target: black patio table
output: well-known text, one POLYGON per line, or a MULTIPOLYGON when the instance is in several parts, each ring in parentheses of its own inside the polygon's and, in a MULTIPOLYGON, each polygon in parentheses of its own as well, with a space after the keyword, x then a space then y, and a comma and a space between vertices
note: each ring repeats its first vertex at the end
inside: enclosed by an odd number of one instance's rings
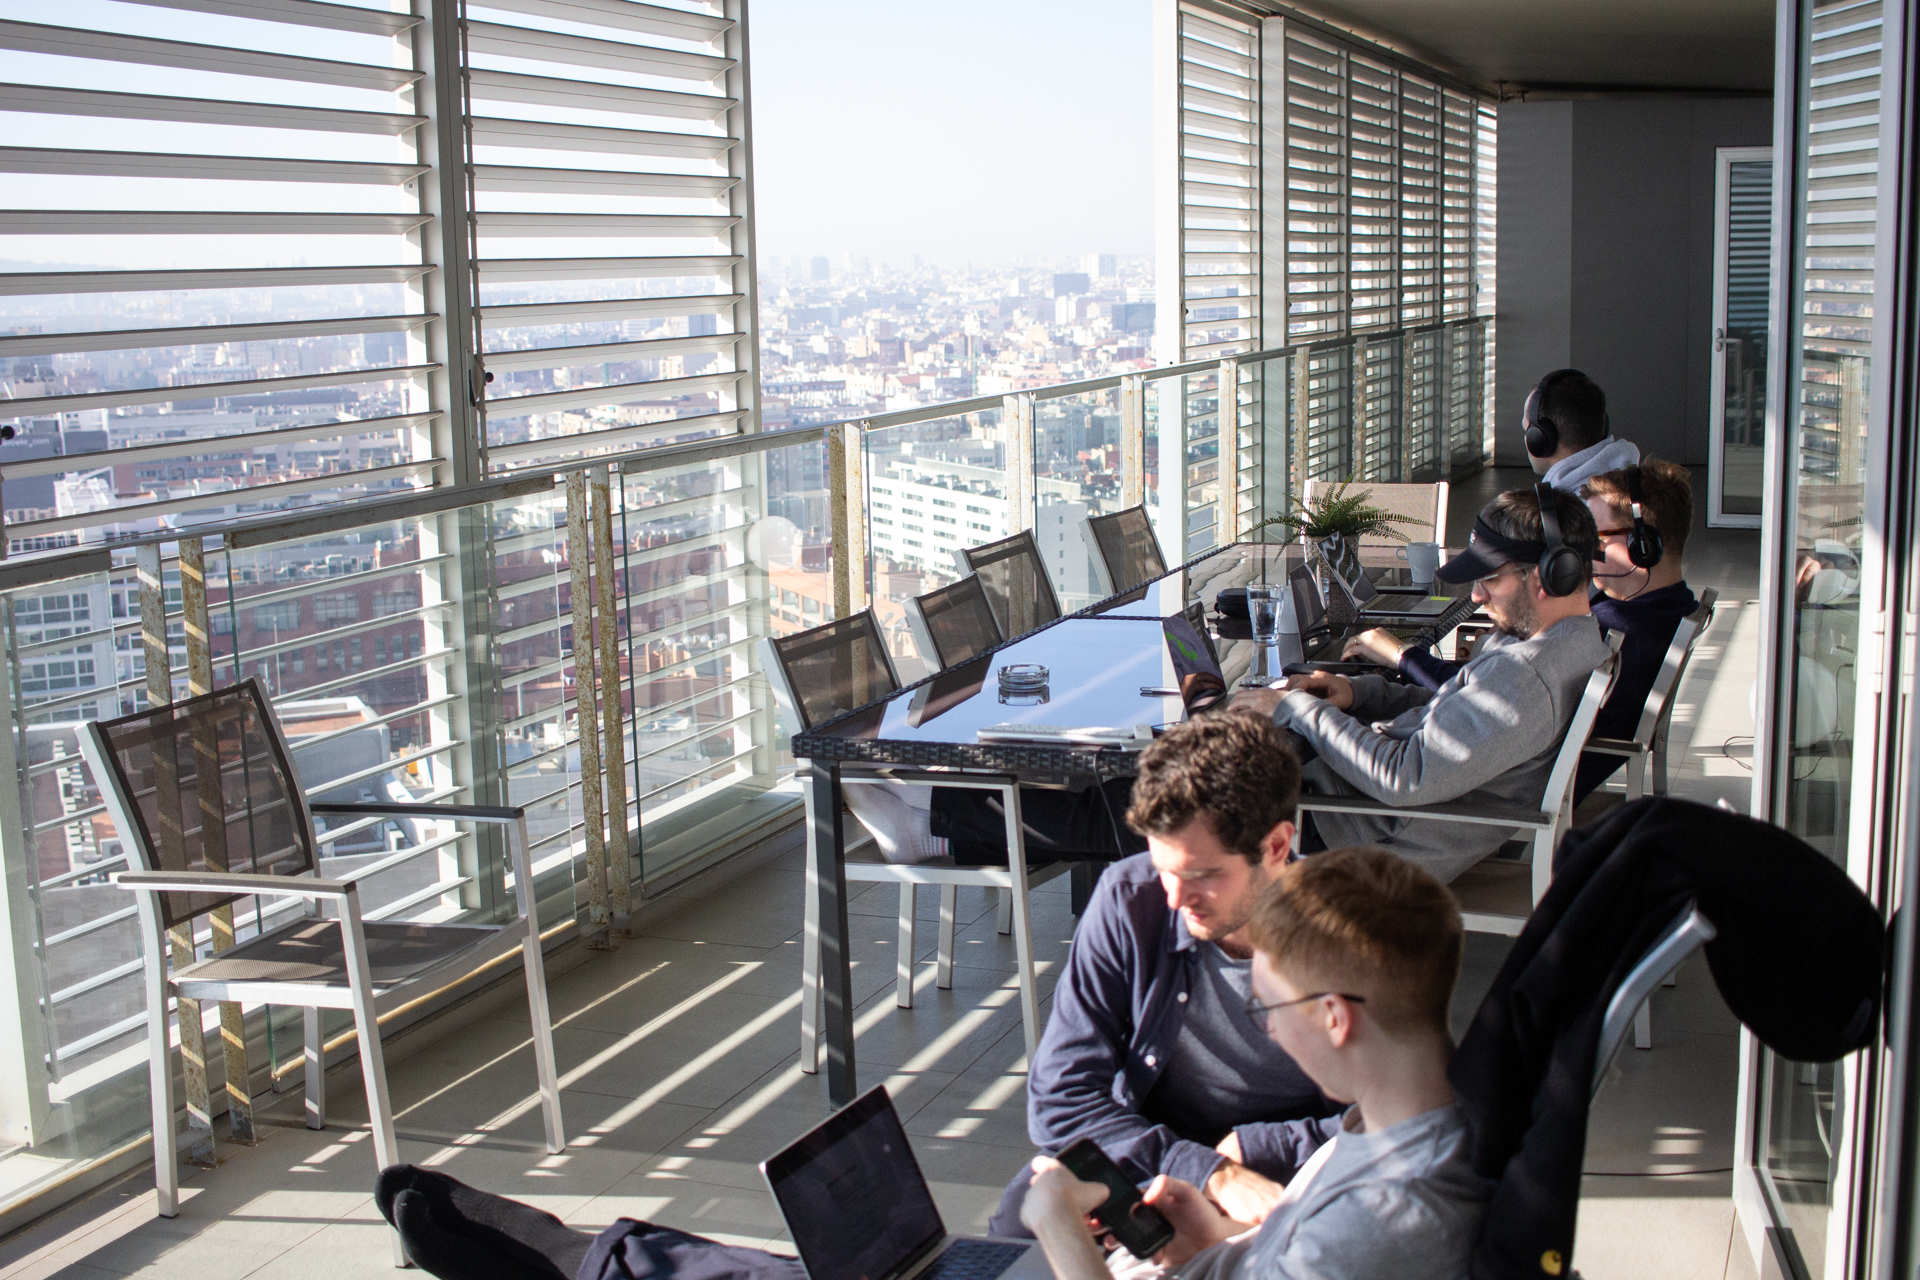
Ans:
MULTIPOLYGON (((792 738, 792 753, 805 761, 805 785, 812 787, 813 854, 820 897, 819 938, 827 1070, 831 1105, 844 1106, 857 1095, 853 1026, 841 785, 842 769, 885 772, 904 781, 937 785, 957 774, 1077 790, 1131 774, 1146 740, 1105 745, 980 742, 977 732, 1003 723, 1126 729, 1172 725, 1185 717, 1179 696, 1147 691, 1176 689, 1179 681, 1172 643, 1187 635, 1166 625, 1198 602, 1211 610, 1219 590, 1263 581, 1281 585, 1302 552, 1295 544, 1242 543, 1215 549, 1146 584, 1083 609, 792 738), (1014 664, 1039 664, 1050 670, 1048 701, 1027 705, 1001 701, 998 671, 1014 664)), ((1255 650, 1251 640, 1208 636, 1230 685, 1248 670, 1255 650)))

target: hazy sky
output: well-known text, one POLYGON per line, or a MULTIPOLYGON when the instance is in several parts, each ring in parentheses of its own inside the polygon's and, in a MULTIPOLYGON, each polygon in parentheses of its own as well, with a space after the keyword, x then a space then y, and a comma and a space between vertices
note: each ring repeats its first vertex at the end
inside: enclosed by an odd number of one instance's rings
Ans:
POLYGON ((1151 252, 1151 20, 1148 0, 752 0, 749 23, 759 252, 764 255, 853 254, 894 261, 916 252, 937 263, 1094 252, 1141 254, 1151 252))

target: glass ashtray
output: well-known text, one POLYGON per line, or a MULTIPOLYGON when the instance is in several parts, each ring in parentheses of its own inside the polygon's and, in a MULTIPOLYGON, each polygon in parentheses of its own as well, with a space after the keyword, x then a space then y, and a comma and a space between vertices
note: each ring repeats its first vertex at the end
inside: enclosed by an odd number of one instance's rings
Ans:
POLYGON ((1008 705, 1037 705, 1049 701, 1050 672, 1046 666, 1034 664, 1016 664, 1001 668, 998 674, 1000 703, 1008 705))

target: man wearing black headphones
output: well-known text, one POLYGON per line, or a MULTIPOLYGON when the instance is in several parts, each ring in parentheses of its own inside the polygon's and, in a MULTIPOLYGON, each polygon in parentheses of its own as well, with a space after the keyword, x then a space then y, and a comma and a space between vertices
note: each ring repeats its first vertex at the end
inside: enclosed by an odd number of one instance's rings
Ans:
MULTIPOLYGON (((1382 676, 1347 677, 1322 672, 1290 678, 1284 690, 1255 690, 1235 696, 1234 703, 1269 711, 1278 725, 1296 733, 1313 756, 1302 767, 1302 789, 1321 794, 1361 794, 1391 806, 1448 802, 1536 805, 1588 678, 1611 654, 1589 609, 1588 592, 1599 542, 1591 514, 1581 500, 1543 484, 1501 494, 1479 513, 1468 548, 1438 569, 1442 581, 1472 584, 1473 597, 1497 627, 1460 670, 1437 689, 1388 683, 1382 676)), ((1420 865, 1445 882, 1499 848, 1507 832, 1438 820, 1311 812, 1303 815, 1301 835, 1306 851, 1350 845, 1381 845, 1420 865)))
POLYGON ((1559 369, 1545 375, 1530 392, 1523 410, 1523 436, 1531 465, 1547 484, 1567 494, 1577 494, 1583 482, 1594 475, 1633 465, 1639 461, 1638 447, 1611 434, 1604 390, 1578 369, 1559 369))
MULTIPOLYGON (((1651 458, 1639 464, 1588 478, 1579 492, 1597 526, 1600 551, 1594 567, 1590 609, 1602 629, 1623 635, 1620 674, 1591 731, 1596 738, 1634 738, 1647 696, 1657 678, 1678 625, 1699 606, 1684 579, 1682 553, 1694 519, 1689 472, 1676 464, 1651 458)), ((1402 639, 1382 627, 1349 638, 1343 656, 1347 661, 1363 660, 1394 668, 1420 686, 1436 690, 1460 670, 1462 664, 1439 657, 1429 648, 1402 639)), ((1577 805, 1624 764, 1624 757, 1587 752, 1582 758, 1572 795, 1577 805)))
MULTIPOLYGON (((1592 611, 1602 627, 1624 634, 1619 677, 1592 730, 1595 737, 1623 739, 1635 736, 1643 708, 1680 622, 1696 610, 1698 601, 1684 580, 1683 551, 1694 519, 1690 475, 1683 466, 1651 457, 1637 465, 1590 477, 1580 492, 1597 524, 1602 556, 1595 566, 1592 611)), ((1625 763, 1622 757, 1589 753, 1582 756, 1573 793, 1577 804, 1625 763)))

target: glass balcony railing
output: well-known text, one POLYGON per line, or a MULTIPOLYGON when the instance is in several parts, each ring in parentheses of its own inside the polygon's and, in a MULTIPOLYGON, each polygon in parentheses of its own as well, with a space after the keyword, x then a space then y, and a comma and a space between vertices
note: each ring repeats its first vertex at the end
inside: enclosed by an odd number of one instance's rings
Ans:
MULTIPOLYGON (((1079 528, 1087 515, 1147 502, 1171 560, 1232 539, 1287 503, 1305 478, 1438 479, 1481 464, 1488 394, 1485 320, 1239 356, 836 424, 654 448, 502 476, 484 483, 170 529, 125 542, 71 546, 0 562, 0 613, 7 649, 3 749, 17 782, 18 820, 0 822, 9 904, 16 1010, 0 1102, 19 1160, 0 1154, 0 1212, 90 1162, 135 1151, 147 1126, 145 1012, 133 902, 107 879, 127 858, 76 746, 85 723, 249 678, 264 683, 288 736, 302 782, 312 798, 470 801, 526 805, 543 926, 554 940, 607 945, 630 907, 799 814, 787 734, 757 667, 756 643, 871 605, 879 610, 905 677, 923 669, 903 620, 906 600, 956 577, 955 551, 1033 527, 1066 608, 1087 604, 1101 590, 1079 528)), ((490 834, 422 820, 359 820, 322 832, 323 872, 356 875, 372 919, 487 920, 511 897, 506 849, 490 834)), ((246 1097, 298 1083, 300 1027, 245 1009, 246 1097)), ((271 927, 281 906, 247 901, 234 911, 233 937, 271 927)))

